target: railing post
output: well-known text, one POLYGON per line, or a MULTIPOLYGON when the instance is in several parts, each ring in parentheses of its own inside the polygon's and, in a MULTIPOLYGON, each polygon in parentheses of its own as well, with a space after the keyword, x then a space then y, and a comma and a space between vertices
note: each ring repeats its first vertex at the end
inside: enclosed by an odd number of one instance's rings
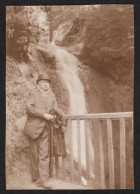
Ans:
POLYGON ((64 157, 66 156, 62 157, 62 166, 63 178, 65 181, 66 175, 66 157, 64 157))
POLYGON ((58 160, 59 162, 58 156, 55 156, 55 165, 56 173, 56 177, 58 177, 58 171, 59 173, 58 168, 59 170, 59 165, 58 160))
POLYGON ((126 158, 125 153, 126 155, 125 148, 125 120, 124 118, 120 118, 120 183, 121 189, 126 189, 126 158))
POLYGON ((69 119, 68 124, 68 126, 70 134, 69 138, 70 146, 70 181, 73 182, 74 176, 73 161, 73 146, 72 131, 72 121, 73 120, 69 119))
MULTIPOLYGON (((132 170, 131 168, 133 180, 134 178, 134 159, 133 161, 134 155, 134 129, 133 118, 134 120, 133 116, 131 120, 132 122, 132 127, 131 134, 130 143, 132 146, 131 150, 132 148, 132 154, 131 163, 132 165, 131 164, 132 170)), ((134 189, 134 182, 132 184, 134 189)))
POLYGON ((99 129, 100 133, 100 159, 101 173, 101 189, 105 189, 105 176, 104 161, 104 157, 103 144, 102 129, 102 120, 100 120, 100 125, 99 129))
POLYGON ((115 183, 114 178, 114 158, 113 143, 112 128, 112 123, 111 119, 107 119, 107 129, 108 145, 108 152, 109 168, 109 183, 110 189, 114 189, 114 181, 115 183))
POLYGON ((88 120, 84 120, 85 126, 85 138, 86 152, 86 173, 87 183, 90 179, 90 174, 89 165, 90 167, 89 158, 89 134, 90 136, 89 131, 88 120))
POLYGON ((99 129, 100 125, 99 120, 94 120, 94 124, 96 127, 94 129, 94 133, 95 131, 94 136, 94 151, 95 155, 94 153, 95 159, 95 186, 96 188, 100 188, 101 186, 101 172, 100 159, 101 161, 100 154, 100 131, 99 129))
POLYGON ((80 121, 78 118, 77 123, 77 139, 78 145, 77 143, 78 149, 77 148, 78 152, 78 181, 81 182, 81 174, 82 176, 81 171, 81 138, 80 125, 80 121))

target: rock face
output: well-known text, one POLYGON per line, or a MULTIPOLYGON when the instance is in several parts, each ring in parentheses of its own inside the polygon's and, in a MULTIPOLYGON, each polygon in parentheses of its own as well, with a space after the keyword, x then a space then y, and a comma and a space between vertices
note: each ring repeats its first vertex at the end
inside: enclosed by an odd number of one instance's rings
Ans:
MULTIPOLYGON (((59 19, 61 25, 69 28, 70 29, 61 30, 64 35, 61 41, 55 41, 59 46, 76 56, 80 61, 78 67, 80 80, 82 81, 84 88, 84 93, 86 100, 86 105, 89 113, 110 112, 125 112, 133 110, 133 106, 134 52, 134 37, 133 10, 132 6, 110 5, 107 6, 103 5, 98 8, 86 8, 82 7, 82 12, 78 11, 76 16, 69 8, 69 13, 64 10, 62 11, 68 19, 70 13, 70 20, 67 26, 67 20, 62 17, 62 13, 59 12, 61 8, 52 11, 57 19, 59 19)), ((39 41, 42 41, 49 46, 48 42, 49 38, 49 23, 43 23, 43 30, 41 25, 37 27, 30 22, 32 21, 24 21, 22 26, 15 18, 14 22, 18 24, 20 27, 21 35, 18 29, 17 37, 13 32, 13 38, 10 34, 13 27, 10 22, 7 25, 7 45, 6 80, 7 124, 7 180, 10 175, 17 176, 18 170, 20 168, 19 178, 29 167, 28 152, 28 142, 21 132, 25 117, 25 105, 31 91, 36 87, 35 83, 38 73, 45 72, 49 73, 52 80, 52 89, 56 96, 60 108, 66 113, 68 113, 69 105, 69 97, 67 89, 58 76, 56 70, 55 58, 49 52, 47 53, 40 49, 39 48, 39 41), (16 51, 9 49, 12 45, 16 47, 16 51), (21 40, 20 45, 19 46, 18 38, 21 40), (34 28, 39 30, 36 32, 34 28)), ((127 140, 128 138, 127 150, 128 156, 127 161, 127 177, 129 177, 127 181, 128 188, 132 188, 133 184, 133 180, 132 159, 133 155, 132 150, 132 143, 129 138, 130 130, 130 122, 127 125, 127 140)), ((116 151, 115 159, 119 158, 119 133, 117 129, 119 127, 118 123, 114 123, 114 131, 113 136, 115 144, 114 148, 116 151)), ((115 170, 116 174, 116 188, 119 188, 119 173, 117 173, 119 166, 119 162, 117 160, 115 170)), ((19 9, 14 13, 21 16, 23 11, 19 9)), ((57 32, 58 23, 54 22, 55 29, 57 32)), ((36 9, 33 13, 32 18, 36 18, 36 9)), ((106 177, 108 177, 108 167, 106 167, 106 177)), ((41 14, 44 14, 44 10, 42 6, 41 10, 41 14)), ((107 156, 107 148, 104 149, 107 156)), ((104 137, 106 138, 106 133, 104 133, 104 137)), ((105 183, 108 187, 108 182, 105 183)))

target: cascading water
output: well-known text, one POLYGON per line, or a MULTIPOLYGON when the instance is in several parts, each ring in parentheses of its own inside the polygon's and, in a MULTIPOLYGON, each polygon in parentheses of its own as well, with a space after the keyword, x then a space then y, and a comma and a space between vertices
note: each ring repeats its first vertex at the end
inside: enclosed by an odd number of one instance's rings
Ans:
MULTIPOLYGON (((78 65, 80 62, 76 57, 62 48, 58 46, 52 41, 53 42, 46 45, 43 43, 39 43, 41 44, 37 47, 42 50, 51 55, 55 56, 56 62, 56 69, 57 73, 62 81, 65 85, 68 91, 69 95, 70 105, 69 110, 69 114, 83 114, 87 113, 83 86, 81 81, 78 76, 78 65)), ((83 169, 86 170, 86 155, 85 134, 85 130, 84 121, 80 121, 80 129, 81 137, 80 135, 81 145, 81 164, 83 169)), ((77 137, 77 128, 76 121, 72 121, 72 128, 73 148, 73 156, 75 161, 78 161, 78 153, 77 146, 78 148, 77 137)), ((93 162, 94 153, 92 143, 90 138, 89 144, 90 142, 90 154, 93 162)), ((81 177, 81 181, 85 184, 87 184, 85 177, 81 177)), ((93 173, 90 173, 93 179, 94 177, 93 173)), ((65 135, 68 136, 68 134, 65 135)), ((56 35, 55 38, 56 40, 56 35)), ((93 167, 92 170, 93 171, 93 167)))
POLYGON ((82 84, 80 80, 77 75, 78 69, 77 67, 78 63, 78 59, 74 56, 66 51, 67 50, 62 49, 55 45, 52 45, 54 54, 56 59, 56 70, 63 82, 67 87, 69 93, 70 101, 70 109, 69 113, 72 114, 82 114, 86 113, 86 107, 85 103, 84 92, 82 84))

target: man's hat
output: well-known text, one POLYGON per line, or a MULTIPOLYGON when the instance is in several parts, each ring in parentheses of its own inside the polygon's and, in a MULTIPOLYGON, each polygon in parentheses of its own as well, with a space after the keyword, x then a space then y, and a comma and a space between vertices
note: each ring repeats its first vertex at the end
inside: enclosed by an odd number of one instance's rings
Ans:
POLYGON ((38 84, 39 81, 42 80, 47 80, 47 81, 51 82, 51 80, 48 75, 49 74, 39 74, 38 78, 36 82, 38 84))

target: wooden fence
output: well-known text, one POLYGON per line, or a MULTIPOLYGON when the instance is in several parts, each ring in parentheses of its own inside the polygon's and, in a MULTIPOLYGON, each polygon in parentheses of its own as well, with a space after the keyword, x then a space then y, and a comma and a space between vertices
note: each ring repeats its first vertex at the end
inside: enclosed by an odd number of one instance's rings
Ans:
MULTIPOLYGON (((106 185, 105 166, 105 154, 103 150, 104 148, 103 142, 102 127, 102 120, 106 123, 107 148, 108 168, 108 175, 109 189, 115 189, 115 174, 114 167, 115 169, 114 152, 113 130, 112 124, 113 120, 118 120, 119 124, 119 132, 120 136, 119 141, 120 148, 119 149, 120 163, 119 161, 120 167, 119 166, 120 173, 119 171, 120 177, 120 188, 125 190, 126 186, 126 130, 126 120, 129 120, 131 124, 131 138, 133 143, 133 112, 120 112, 116 113, 101 113, 95 114, 73 115, 66 115, 64 118, 68 120, 67 124, 69 135, 68 134, 69 140, 69 145, 70 151, 69 149, 68 159, 62 157, 62 165, 63 179, 66 179, 68 173, 70 182, 77 183, 81 184, 81 176, 83 175, 87 181, 91 186, 93 182, 93 187, 97 189, 107 189, 106 185), (98 119, 98 128, 96 124, 96 130, 94 130, 95 136, 93 144, 94 144, 94 160, 93 162, 94 166, 94 170, 93 174, 95 175, 94 179, 90 177, 91 170, 90 167, 90 155, 91 155, 89 147, 89 142, 90 134, 92 131, 92 124, 89 128, 89 123, 97 121, 98 119), (80 125, 80 121, 84 122, 85 130, 85 136, 86 158, 86 170, 83 169, 81 163, 81 152, 82 154, 81 145, 81 141, 80 136, 81 130, 80 125), (78 155, 77 161, 74 160, 73 152, 75 148, 73 148, 73 144, 72 123, 73 121, 77 123, 77 145, 78 155)), ((58 169, 58 163, 56 163, 56 169, 58 169)), ((58 176, 58 170, 56 170, 57 174, 58 176)))

